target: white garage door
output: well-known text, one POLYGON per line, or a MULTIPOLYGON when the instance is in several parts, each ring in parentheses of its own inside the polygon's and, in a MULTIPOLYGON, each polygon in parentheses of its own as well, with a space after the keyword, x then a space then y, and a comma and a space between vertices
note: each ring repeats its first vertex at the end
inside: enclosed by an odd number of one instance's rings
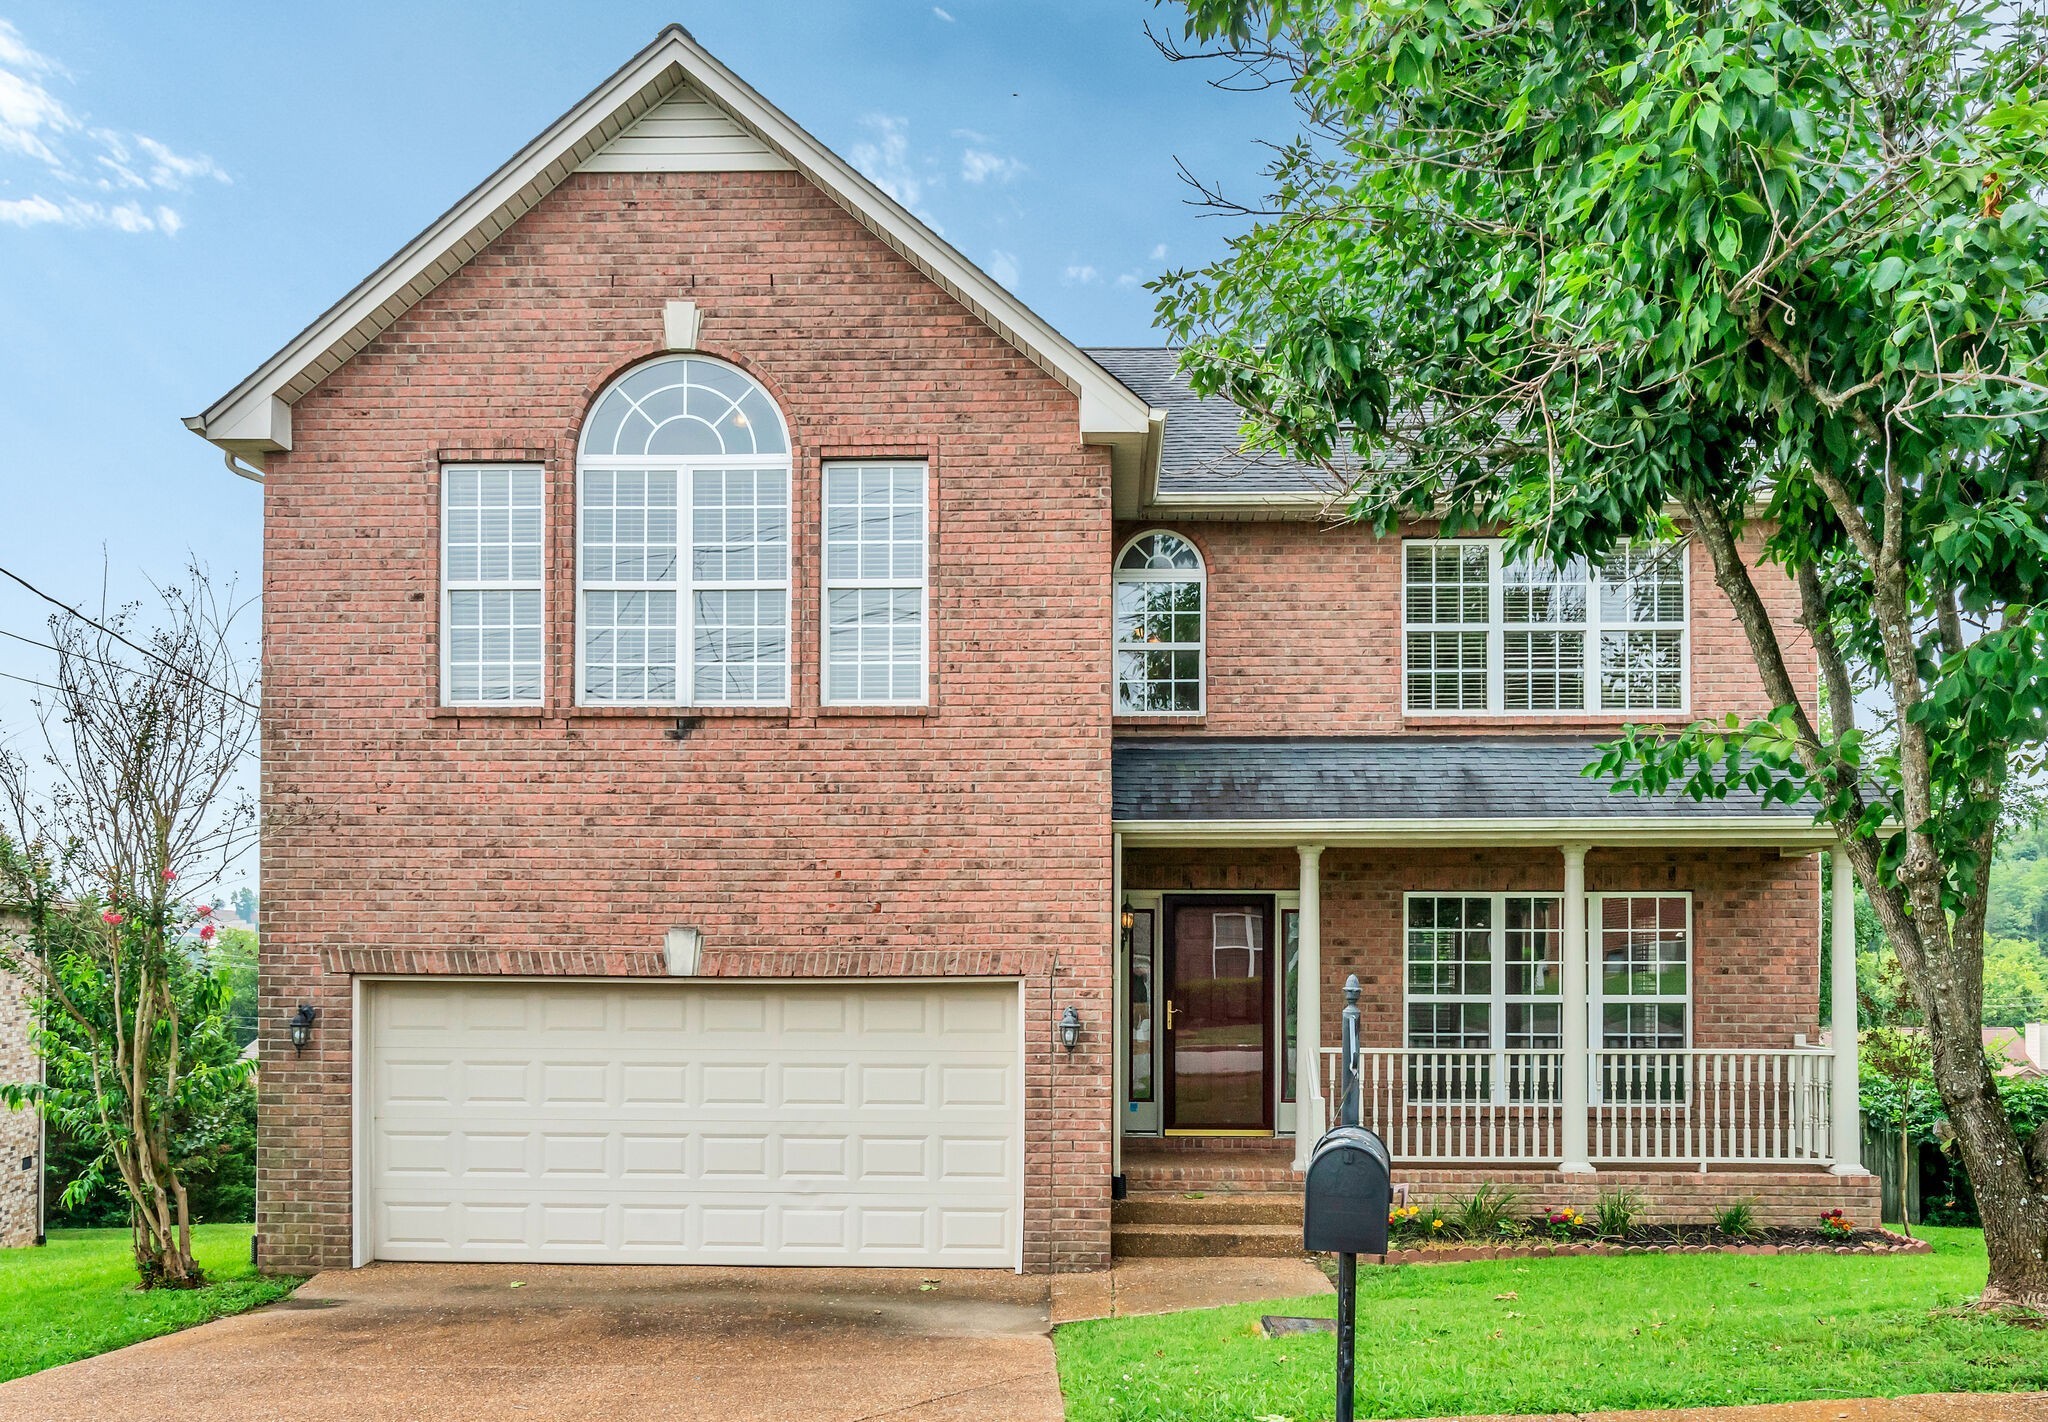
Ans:
POLYGON ((1015 1267, 1020 1252, 1021 1104, 1017 991, 1014 984, 491 984, 470 980, 373 983, 366 994, 364 1215, 368 1256, 391 1260, 1015 1267))

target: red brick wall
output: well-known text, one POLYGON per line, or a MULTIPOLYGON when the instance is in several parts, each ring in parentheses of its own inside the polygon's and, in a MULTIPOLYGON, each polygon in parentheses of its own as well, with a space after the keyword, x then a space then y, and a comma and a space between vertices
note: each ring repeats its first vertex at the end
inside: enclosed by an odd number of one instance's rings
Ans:
MULTIPOLYGON (((1819 858, 1787 859, 1768 849, 1595 849, 1586 859, 1589 892, 1688 891, 1693 895, 1694 1041, 1700 1047, 1790 1048, 1796 1032, 1814 1041, 1818 1028, 1819 858)), ((1361 981, 1361 1028, 1365 1045, 1395 1046, 1403 1042, 1403 894, 1410 892, 1557 892, 1563 885, 1563 855, 1553 848, 1415 850, 1331 848, 1321 857, 1323 1021, 1327 1046, 1340 1041, 1343 980, 1354 971, 1361 981)), ((1125 885, 1132 890, 1290 890, 1299 886, 1298 857, 1293 850, 1131 850, 1125 854, 1125 885)))
POLYGON ((1098 1032, 1070 1058, 1051 1049, 1053 1017, 1070 1001, 1095 1023, 1108 1019, 1108 453, 1078 444, 1076 399, 793 173, 577 175, 294 409, 295 449, 267 472, 265 567, 263 1070, 259 1224, 267 1266, 294 1270, 348 1263, 350 1243, 350 971, 658 974, 664 931, 680 923, 703 929, 708 974, 831 976, 983 973, 1027 980, 1026 1264, 1037 1269, 1097 1265, 1109 1248, 1109 1067, 1098 1032), (701 306, 703 349, 753 371, 781 401, 794 439, 793 705, 787 712, 711 715, 678 740, 671 721, 639 712, 580 714, 573 708, 573 448, 587 404, 621 368, 660 351, 662 302, 684 296, 701 306), (928 458, 932 469, 932 704, 925 714, 841 714, 818 707, 818 484, 821 459, 862 453, 928 458), (530 714, 437 712, 438 465, 456 458, 540 460, 548 477, 548 705, 530 714), (304 1057, 282 1050, 285 1017, 302 1001, 323 1012, 304 1057))
MULTIPOLYGON (((1118 526, 1118 543, 1147 528, 1169 526, 1198 544, 1205 559, 1209 590, 1207 715, 1198 722, 1166 717, 1126 718, 1128 726, 1166 733, 1201 731, 1225 735, 1557 732, 1613 729, 1625 721, 1651 720, 1643 712, 1498 716, 1404 715, 1402 692, 1402 538, 1377 538, 1362 527, 1301 522, 1129 523, 1118 526)), ((1669 717, 1676 724, 1737 713, 1754 717, 1770 710, 1745 635, 1716 584, 1706 551, 1696 541, 1690 545, 1691 715, 1669 717)), ((1773 567, 1752 570, 1801 686, 1816 685, 1817 664, 1796 620, 1797 589, 1773 567)), ((1428 537, 1435 525, 1419 523, 1405 533, 1428 537)))

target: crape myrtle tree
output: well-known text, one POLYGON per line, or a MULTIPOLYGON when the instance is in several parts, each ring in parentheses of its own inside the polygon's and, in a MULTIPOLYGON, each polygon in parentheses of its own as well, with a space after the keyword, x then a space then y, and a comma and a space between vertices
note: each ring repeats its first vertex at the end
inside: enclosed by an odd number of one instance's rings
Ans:
POLYGON ((0 940, 0 965, 24 977, 37 1015, 37 1047, 47 1065, 43 1082, 0 1083, 0 1098, 30 1103, 94 1156, 68 1193, 70 1204, 109 1180, 126 1196, 139 1279, 144 1288, 190 1288, 205 1282, 193 1254, 188 1180, 219 1168, 220 1143, 237 1130, 251 1064, 239 1059, 222 987, 205 958, 216 931, 210 904, 194 899, 254 840, 256 808, 246 789, 255 739, 253 674, 232 633, 233 616, 199 571, 163 592, 153 627, 134 606, 100 620, 70 611, 49 620, 54 666, 51 694, 38 705, 42 746, 32 758, 0 748, 0 897, 27 925, 0 940))
POLYGON ((1623 730, 1596 767, 1633 792, 1761 790, 1774 802, 1804 801, 1838 834, 1925 1018, 1937 1087, 1982 1207, 1991 1269, 1984 1300, 2048 1304, 2048 1161, 2024 1147, 2003 1112, 1980 1045, 1984 926, 1993 839, 2019 784, 2041 766, 2048 669, 2048 224, 2044 224, 2044 27, 2039 3, 1599 0, 1187 0, 1185 27, 1163 50, 1224 65, 1219 85, 1288 87, 1300 121, 1275 147, 1267 199, 1247 206, 1210 187, 1197 199, 1243 218, 1221 260, 1161 278, 1158 309, 1197 388, 1240 404, 1252 439, 1327 470, 1339 508, 1386 531, 1403 516, 1441 516, 1446 531, 1498 530, 1516 553, 1601 565, 1631 540, 1696 538, 1740 622, 1773 710, 1758 721, 1623 730), (1784 602, 1759 593, 1777 579, 1791 582, 1784 602))

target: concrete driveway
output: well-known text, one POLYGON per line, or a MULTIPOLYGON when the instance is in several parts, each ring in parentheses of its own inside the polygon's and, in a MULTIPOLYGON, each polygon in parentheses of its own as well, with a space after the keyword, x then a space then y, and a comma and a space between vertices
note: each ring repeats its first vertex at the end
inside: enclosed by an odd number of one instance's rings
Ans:
POLYGON ((528 1417, 576 1422, 659 1419, 935 1422, 1000 1417, 1016 1422, 1060 1422, 1062 1410, 1048 1325, 1046 1281, 1006 1273, 383 1264, 317 1275, 283 1303, 0 1385, 0 1419, 207 1419, 211 1422, 305 1417, 328 1422, 420 1422, 528 1417))

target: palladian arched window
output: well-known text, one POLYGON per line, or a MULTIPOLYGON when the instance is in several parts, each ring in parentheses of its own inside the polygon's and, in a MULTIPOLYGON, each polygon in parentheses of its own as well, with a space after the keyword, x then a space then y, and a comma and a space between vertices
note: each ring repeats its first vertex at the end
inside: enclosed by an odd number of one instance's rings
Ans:
POLYGON ((1124 546, 1113 569, 1117 715, 1198 715, 1204 711, 1205 577, 1201 556, 1190 540, 1164 530, 1142 533, 1124 546))
POLYGON ((579 450, 578 698, 583 704, 785 704, 789 701, 790 443, 781 413, 761 385, 736 367, 701 356, 675 356, 648 362, 620 377, 599 398, 586 421, 579 450))

